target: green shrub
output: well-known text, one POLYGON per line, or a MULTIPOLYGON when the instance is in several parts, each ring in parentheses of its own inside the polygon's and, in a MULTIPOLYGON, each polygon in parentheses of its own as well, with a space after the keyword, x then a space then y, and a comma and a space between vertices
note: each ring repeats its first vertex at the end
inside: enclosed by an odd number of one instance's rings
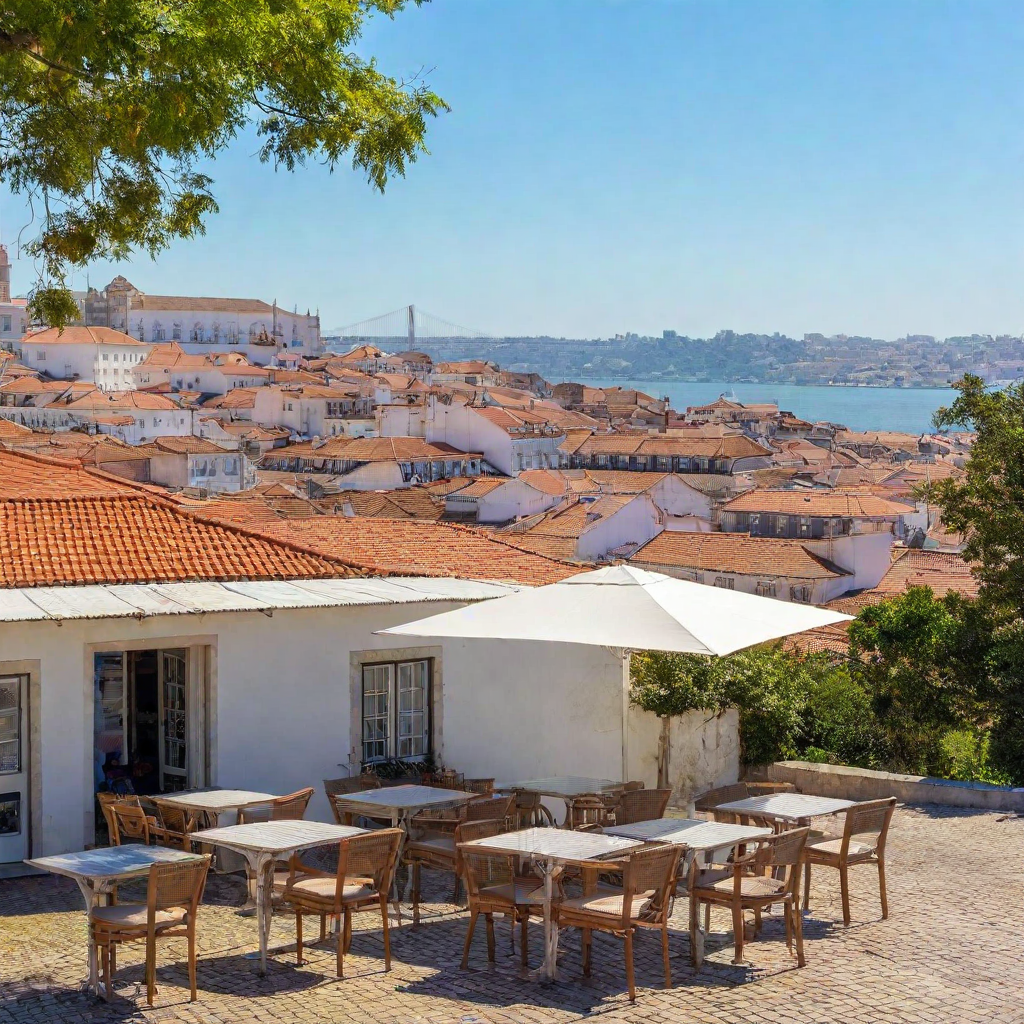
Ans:
POLYGON ((882 740, 872 710, 871 698, 861 683, 853 677, 845 666, 837 666, 820 659, 810 659, 804 665, 807 682, 806 699, 800 739, 804 758, 871 768, 877 765, 882 740), (819 752, 824 756, 811 758, 811 751, 819 752))
POLYGON ((989 732, 966 729, 947 730, 939 740, 939 750, 938 773, 940 777, 962 781, 972 781, 1009 785, 1009 778, 992 764, 990 755, 991 737, 989 732))

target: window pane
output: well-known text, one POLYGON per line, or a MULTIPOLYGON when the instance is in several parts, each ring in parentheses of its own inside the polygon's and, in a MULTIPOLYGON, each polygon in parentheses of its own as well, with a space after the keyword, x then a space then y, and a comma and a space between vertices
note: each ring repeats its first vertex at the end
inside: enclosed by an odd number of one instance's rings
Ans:
POLYGON ((21 677, 0 678, 0 773, 15 773, 20 771, 20 732, 21 724, 20 699, 21 677))
POLYGON ((390 696, 393 681, 394 667, 389 664, 364 666, 362 674, 363 698, 363 720, 362 733, 363 761, 388 757, 390 696))
POLYGON ((430 751, 429 734, 428 694, 429 680, 429 662, 427 660, 398 664, 397 756, 402 757, 422 756, 430 751))

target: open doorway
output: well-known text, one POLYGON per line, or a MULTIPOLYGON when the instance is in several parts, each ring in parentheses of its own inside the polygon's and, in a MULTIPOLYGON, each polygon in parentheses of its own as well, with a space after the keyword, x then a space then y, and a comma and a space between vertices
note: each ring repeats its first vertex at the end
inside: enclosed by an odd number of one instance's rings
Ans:
POLYGON ((94 753, 96 790, 149 795, 185 789, 190 783, 190 735, 197 731, 190 728, 191 716, 202 716, 201 700, 190 699, 190 689, 188 648, 95 653, 94 658, 95 712, 94 753))

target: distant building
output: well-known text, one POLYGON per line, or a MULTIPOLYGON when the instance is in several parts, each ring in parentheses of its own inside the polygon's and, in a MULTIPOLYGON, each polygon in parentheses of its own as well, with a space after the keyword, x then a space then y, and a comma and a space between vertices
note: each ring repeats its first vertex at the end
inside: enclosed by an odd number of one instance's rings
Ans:
POLYGON ((118 276, 102 290, 90 288, 83 302, 85 326, 104 326, 125 332, 143 342, 177 342, 188 352, 203 352, 214 346, 243 352, 255 363, 266 365, 279 352, 287 351, 309 356, 318 356, 323 349, 318 314, 291 312, 258 299, 150 295, 142 292, 122 276, 118 276))
POLYGON ((150 353, 152 346, 143 343, 122 332, 104 327, 70 326, 61 331, 56 328, 50 328, 25 335, 16 345, 22 364, 53 379, 93 382, 103 391, 127 391, 135 388, 134 371, 150 353))
POLYGON ((21 298, 13 299, 11 295, 10 278, 11 264, 6 246, 0 244, 0 348, 10 349, 24 334, 27 329, 27 301, 21 298))

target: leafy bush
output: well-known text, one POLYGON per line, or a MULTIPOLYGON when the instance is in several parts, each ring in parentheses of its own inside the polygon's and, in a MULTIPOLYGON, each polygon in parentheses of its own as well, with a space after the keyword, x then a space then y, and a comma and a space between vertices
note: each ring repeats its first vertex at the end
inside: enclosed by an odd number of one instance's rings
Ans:
POLYGON ((808 685, 800 738, 803 759, 867 767, 877 767, 882 740, 872 709, 871 698, 861 682, 852 676, 848 667, 832 665, 825 658, 808 659, 805 668, 808 685))

